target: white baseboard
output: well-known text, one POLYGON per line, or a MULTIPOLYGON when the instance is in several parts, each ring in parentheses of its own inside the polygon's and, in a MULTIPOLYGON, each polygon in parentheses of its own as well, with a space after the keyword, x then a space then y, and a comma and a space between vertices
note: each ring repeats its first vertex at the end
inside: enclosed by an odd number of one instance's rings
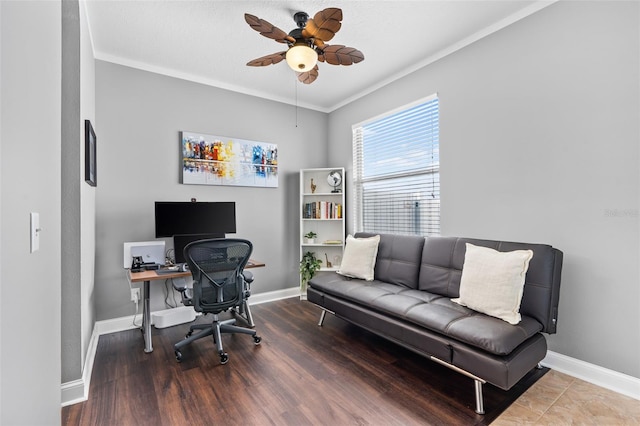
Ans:
POLYGON ((640 400, 640 379, 635 377, 624 374, 554 352, 548 351, 546 356, 542 362, 543 365, 557 371, 588 382, 630 397, 640 400))
POLYGON ((299 297, 300 293, 300 290, 298 286, 290 288, 269 292, 252 295, 249 299, 249 305, 255 305, 268 302, 294 297, 299 297))
POLYGON ((85 381, 82 379, 78 379, 70 382, 66 382, 62 384, 61 389, 61 403, 62 407, 82 402, 88 400, 88 395, 86 395, 86 389, 89 385, 85 386, 85 381))
MULTIPOLYGON (((99 335, 106 334, 128 330, 141 327, 142 316, 139 314, 135 316, 130 316, 101 321, 97 321, 95 326, 99 335)), ((299 288, 297 287, 287 289, 255 294, 249 298, 249 305, 254 305, 299 296, 299 288)))
MULTIPOLYGON (((541 364, 545 366, 571 376, 636 399, 640 400, 640 379, 557 353, 549 351, 541 364)), ((96 322, 92 333, 82 378, 62 384, 61 390, 62 398, 62 406, 71 405, 88 399, 90 381, 98 340, 100 335, 123 331, 140 327, 141 315, 104 320, 96 322)), ((300 293, 299 286, 291 288, 252 295, 249 301, 251 306, 293 297, 299 297, 300 293)))
POLYGON ((82 378, 74 381, 63 383, 61 387, 61 403, 63 407, 88 400, 89 386, 95 358, 99 336, 95 325, 91 336, 83 370, 82 378))

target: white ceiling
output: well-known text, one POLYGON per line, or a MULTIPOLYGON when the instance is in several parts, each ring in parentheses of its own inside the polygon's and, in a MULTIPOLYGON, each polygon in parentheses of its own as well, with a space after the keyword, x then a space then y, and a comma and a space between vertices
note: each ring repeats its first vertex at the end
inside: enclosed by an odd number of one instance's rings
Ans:
POLYGON ((349 1, 311 1, 127 0, 87 0, 86 9, 95 56, 99 59, 287 103, 322 111, 329 112, 472 42, 545 7, 554 1, 497 0, 349 1), (264 37, 249 27, 244 18, 244 12, 256 15, 288 33, 296 27, 292 14, 298 11, 305 11, 312 17, 318 11, 329 7, 340 7, 343 11, 342 28, 328 44, 341 44, 357 48, 364 53, 365 61, 347 67, 319 63, 319 78, 309 86, 297 82, 296 75, 284 62, 266 67, 249 67, 245 64, 250 60, 287 49, 285 45, 264 37))

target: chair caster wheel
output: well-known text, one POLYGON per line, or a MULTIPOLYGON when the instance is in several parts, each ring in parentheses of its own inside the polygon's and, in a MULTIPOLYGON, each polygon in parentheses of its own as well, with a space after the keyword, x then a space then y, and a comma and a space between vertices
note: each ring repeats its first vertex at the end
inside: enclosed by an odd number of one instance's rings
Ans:
POLYGON ((229 362, 229 357, 227 353, 221 353, 220 356, 220 361, 223 365, 229 362))
POLYGON ((177 362, 181 362, 182 360, 182 354, 179 350, 175 350, 175 353, 174 351, 176 358, 177 362))
POLYGON ((255 345, 259 345, 261 342, 262 338, 260 336, 256 335, 253 336, 254 343, 255 345))

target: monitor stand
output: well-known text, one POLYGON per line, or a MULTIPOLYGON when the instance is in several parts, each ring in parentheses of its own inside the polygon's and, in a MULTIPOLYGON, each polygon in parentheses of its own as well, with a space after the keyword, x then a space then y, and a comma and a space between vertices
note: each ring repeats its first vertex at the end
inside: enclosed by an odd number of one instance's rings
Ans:
POLYGON ((224 233, 211 233, 207 234, 181 234, 173 236, 174 244, 174 255, 176 264, 180 264, 185 262, 183 251, 187 244, 191 243, 191 242, 205 239, 224 238, 226 237, 224 233))

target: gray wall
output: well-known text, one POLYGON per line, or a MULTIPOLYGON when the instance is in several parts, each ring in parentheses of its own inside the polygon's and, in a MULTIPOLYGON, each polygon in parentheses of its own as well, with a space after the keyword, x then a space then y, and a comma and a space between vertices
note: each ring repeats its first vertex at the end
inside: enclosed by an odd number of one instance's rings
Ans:
POLYGON ((351 157, 351 125, 437 92, 441 107, 441 147, 442 235, 550 243, 564 251, 565 255, 560 304, 558 333, 549 337, 550 350, 636 377, 640 377, 640 335, 639 217, 639 81, 639 4, 635 2, 559 2, 549 7, 332 113, 329 120, 329 162, 351 157))
POLYGON ((61 257, 60 253, 61 227, 61 1, 23 2, 1 1, 0 6, 1 23, 0 118, 0 181, 1 185, 0 224, 0 328, 0 425, 37 425, 60 424, 61 331, 61 257), (41 228, 40 251, 29 254, 29 212, 39 212, 41 228))
POLYGON ((81 260, 80 271, 80 299, 81 303, 80 314, 81 342, 75 343, 74 350, 81 351, 81 359, 85 361, 95 321, 94 284, 95 263, 96 207, 96 188, 90 186, 84 182, 84 119, 90 119, 95 131, 99 132, 100 128, 95 116, 95 61, 85 11, 85 5, 83 1, 80 5, 80 120, 81 127, 80 132, 80 172, 81 176, 80 225, 81 238, 80 245, 80 256, 81 260))
POLYGON ((84 183, 84 120, 89 119, 96 130, 95 113, 95 95, 94 60, 83 5, 73 0, 64 0, 63 5, 62 38, 62 86, 62 177, 62 335, 62 383, 82 378, 84 362, 95 320, 93 299, 95 231, 95 188, 84 183))
POLYGON ((62 263, 61 267, 62 277, 62 325, 61 329, 62 345, 62 383, 80 378, 83 362, 79 348, 80 337, 81 311, 80 271, 81 267, 80 244, 81 240, 80 225, 80 187, 81 183, 80 162, 81 155, 80 144, 80 40, 79 11, 78 2, 65 0, 62 5, 62 150, 66 154, 62 156, 61 185, 62 207, 63 208, 61 233, 62 263))
MULTIPOLYGON (((235 201, 237 213, 237 237, 250 239, 254 245, 254 258, 266 262, 267 267, 254 270, 256 278, 252 289, 255 294, 298 286, 298 174, 300 168, 326 166, 327 114, 302 109, 298 110, 298 128, 295 119, 295 107, 101 61, 96 61, 96 118, 100 124, 98 134, 98 189, 96 197, 96 280, 95 287, 96 319, 101 320, 131 315, 135 312, 122 264, 123 242, 154 240, 154 201, 189 201, 193 196, 200 201, 235 201), (180 155, 179 134, 181 130, 274 143, 278 144, 279 160, 279 188, 266 188, 189 185, 179 185, 180 155)), ((162 283, 153 283, 151 310, 164 309, 162 283)))

